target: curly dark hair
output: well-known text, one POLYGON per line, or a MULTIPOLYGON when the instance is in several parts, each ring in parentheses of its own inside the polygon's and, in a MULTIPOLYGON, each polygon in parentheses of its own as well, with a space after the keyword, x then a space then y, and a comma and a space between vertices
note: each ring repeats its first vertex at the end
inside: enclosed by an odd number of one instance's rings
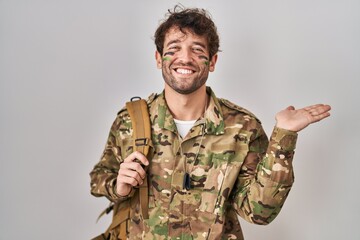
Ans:
POLYGON ((162 56, 163 51, 165 36, 170 29, 174 27, 178 27, 184 34, 186 29, 197 35, 206 37, 208 43, 209 51, 210 58, 216 54, 219 50, 219 38, 216 27, 209 14, 206 10, 197 8, 189 8, 187 9, 180 5, 176 5, 173 10, 168 9, 167 17, 160 25, 157 29, 154 37, 157 50, 162 56))

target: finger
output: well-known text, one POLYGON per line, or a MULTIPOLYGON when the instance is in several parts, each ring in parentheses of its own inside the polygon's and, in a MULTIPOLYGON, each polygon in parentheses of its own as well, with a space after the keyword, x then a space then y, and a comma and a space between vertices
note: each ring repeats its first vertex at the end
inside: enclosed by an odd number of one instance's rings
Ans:
POLYGON ((120 171, 119 169, 120 183, 121 181, 121 177, 126 177, 135 179, 138 182, 136 183, 141 185, 143 183, 143 179, 138 172, 127 169, 121 169, 120 171))
POLYGON ((144 169, 143 168, 140 163, 136 162, 124 162, 120 164, 120 168, 119 173, 121 169, 122 170, 129 170, 135 172, 143 179, 146 177, 146 173, 144 169))
POLYGON ((323 104, 313 104, 315 105, 308 106, 304 108, 303 109, 307 111, 309 111, 316 108, 323 106, 325 105, 323 104))
POLYGON ((311 122, 317 122, 321 120, 330 116, 330 113, 328 112, 324 112, 326 113, 319 114, 315 116, 313 116, 313 121, 311 122))
POLYGON ((329 105, 324 105, 319 107, 318 106, 317 110, 319 114, 321 114, 327 112, 331 110, 331 106, 329 105))
POLYGON ((328 105, 321 104, 317 105, 313 107, 308 109, 307 112, 311 114, 313 116, 317 116, 327 112, 331 110, 331 107, 328 105))
POLYGON ((124 159, 124 162, 133 162, 133 161, 137 160, 142 164, 146 166, 150 163, 149 162, 147 158, 141 153, 137 151, 136 151, 132 153, 128 156, 128 157, 124 159))
POLYGON ((295 107, 293 106, 289 106, 285 109, 288 110, 295 110, 295 107))
POLYGON ((121 183, 130 185, 134 187, 139 185, 140 184, 135 178, 127 176, 118 176, 120 184, 121 183))

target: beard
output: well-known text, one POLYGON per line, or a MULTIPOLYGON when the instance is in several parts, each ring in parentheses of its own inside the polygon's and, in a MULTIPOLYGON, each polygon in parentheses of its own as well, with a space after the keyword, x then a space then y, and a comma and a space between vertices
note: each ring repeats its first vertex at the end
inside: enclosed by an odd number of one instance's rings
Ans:
POLYGON ((184 75, 184 76, 174 76, 173 71, 176 71, 171 68, 171 67, 164 65, 163 64, 162 71, 162 75, 164 80, 168 86, 178 93, 186 95, 190 94, 196 91, 206 83, 208 77, 208 73, 207 69, 200 69, 194 73, 189 76, 184 75))

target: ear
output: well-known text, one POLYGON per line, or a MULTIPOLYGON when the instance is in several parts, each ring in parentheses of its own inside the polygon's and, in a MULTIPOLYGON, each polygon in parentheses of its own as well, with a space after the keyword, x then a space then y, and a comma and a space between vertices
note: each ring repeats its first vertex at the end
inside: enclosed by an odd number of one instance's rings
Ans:
POLYGON ((217 60, 218 55, 216 53, 211 59, 209 65, 209 71, 212 72, 215 70, 215 67, 217 60))
POLYGON ((162 58, 161 54, 157 51, 155 51, 155 56, 157 68, 160 69, 162 68, 162 58))

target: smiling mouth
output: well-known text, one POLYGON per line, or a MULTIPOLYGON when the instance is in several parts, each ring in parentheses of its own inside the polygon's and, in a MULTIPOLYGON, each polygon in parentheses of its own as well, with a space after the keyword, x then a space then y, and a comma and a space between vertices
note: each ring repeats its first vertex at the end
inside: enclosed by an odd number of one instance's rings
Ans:
POLYGON ((195 71, 194 71, 190 69, 178 68, 173 69, 176 70, 174 71, 180 74, 185 75, 193 74, 195 71))

